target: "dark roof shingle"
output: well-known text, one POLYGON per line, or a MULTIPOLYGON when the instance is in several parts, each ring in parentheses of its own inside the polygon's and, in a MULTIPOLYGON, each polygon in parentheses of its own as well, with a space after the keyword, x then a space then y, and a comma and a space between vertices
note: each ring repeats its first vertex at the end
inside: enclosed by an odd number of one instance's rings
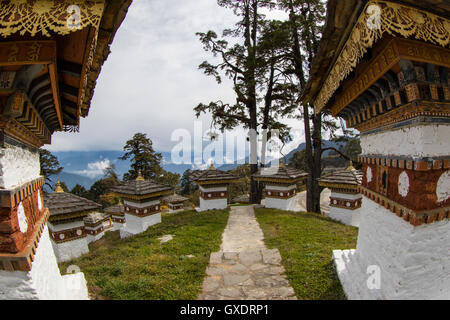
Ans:
POLYGON ((238 179, 238 177, 227 171, 218 170, 213 168, 211 168, 207 170, 194 170, 190 176, 190 178, 192 181, 197 183, 208 182, 220 181, 231 182, 238 179))
POLYGON ((50 216, 57 216, 74 213, 81 212, 97 210, 102 206, 96 203, 95 202, 75 195, 71 193, 59 192, 54 192, 45 196, 44 197, 44 205, 48 208, 50 212, 50 216))
POLYGON ((266 180, 270 179, 277 180, 287 180, 285 181, 298 180, 304 178, 308 176, 308 173, 305 172, 292 167, 281 165, 277 168, 273 168, 273 172, 271 172, 272 168, 267 168, 267 171, 268 170, 266 174, 262 174, 261 171, 260 171, 252 176, 257 180, 266 180))
POLYGON ((173 190, 169 185, 157 183, 151 180, 134 180, 132 181, 125 182, 119 185, 112 188, 111 189, 112 192, 119 194, 132 195, 136 195, 140 196, 144 195, 148 195, 161 192, 173 190))
POLYGON ((168 203, 172 203, 183 202, 189 200, 189 198, 181 196, 181 195, 176 194, 172 194, 172 195, 167 196, 162 199, 168 203))
POLYGON ((334 184, 342 184, 355 185, 360 185, 362 180, 363 175, 362 171, 353 169, 353 170, 344 169, 340 169, 335 171, 331 173, 326 174, 318 180, 321 185, 334 184))

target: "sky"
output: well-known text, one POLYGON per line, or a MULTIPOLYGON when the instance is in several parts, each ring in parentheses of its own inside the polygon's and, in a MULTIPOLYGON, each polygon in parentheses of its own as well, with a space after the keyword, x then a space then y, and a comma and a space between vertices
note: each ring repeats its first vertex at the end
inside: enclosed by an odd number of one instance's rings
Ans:
MULTIPOLYGON (((88 117, 81 120, 79 133, 55 133, 52 138, 52 144, 45 147, 51 151, 73 151, 122 150, 125 143, 137 132, 144 132, 153 142, 155 149, 161 152, 170 152, 179 141, 171 141, 172 133, 178 129, 187 130, 193 134, 196 119, 193 108, 201 102, 206 103, 219 100, 230 103, 235 100, 230 81, 224 81, 220 86, 213 78, 205 76, 197 66, 205 60, 212 60, 210 53, 204 51, 195 33, 213 30, 220 35, 224 28, 230 27, 237 21, 232 11, 218 6, 215 0, 134 0, 123 23, 117 32, 111 48, 111 52, 100 73, 88 117)), ((287 153, 303 141, 303 123, 297 120, 286 119, 282 121, 295 129, 294 141, 283 149, 283 153, 287 153)), ((209 128, 211 119, 210 115, 202 115, 199 119, 204 132, 209 128)), ((281 19, 286 16, 281 12, 272 12, 268 17, 281 19)), ((243 128, 237 128, 238 132, 244 133, 243 128)))

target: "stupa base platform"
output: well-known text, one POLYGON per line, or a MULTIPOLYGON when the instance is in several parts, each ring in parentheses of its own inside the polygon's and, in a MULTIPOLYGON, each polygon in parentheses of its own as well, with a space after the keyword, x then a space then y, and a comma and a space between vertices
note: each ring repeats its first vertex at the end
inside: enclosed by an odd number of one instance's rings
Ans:
POLYGON ((62 276, 58 267, 48 231, 47 225, 43 231, 32 266, 31 270, 27 272, 23 271, 0 271, 0 300, 89 300, 88 291, 84 274, 80 272, 62 276))
POLYGON ((125 214, 126 223, 122 229, 120 229, 120 238, 127 238, 146 231, 150 227, 154 225, 158 224, 162 222, 161 213, 157 213, 144 217, 137 217, 133 215, 125 214))
POLYGON ((355 210, 353 211, 345 209, 339 208, 330 208, 330 211, 326 216, 334 220, 350 226, 359 227, 360 219, 360 214, 359 210, 355 210))
POLYGON ((227 200, 228 199, 223 199, 205 200, 201 198, 200 199, 200 204, 199 211, 218 210, 222 210, 226 209, 228 205, 227 200))
POLYGON ((448 244, 450 240, 450 223, 448 219, 418 226, 414 226, 378 204, 364 197, 361 210, 361 219, 356 250, 333 250, 333 257, 334 264, 345 293, 348 299, 355 300, 361 299, 368 300, 380 299, 391 300, 412 300, 416 299, 423 300, 435 299, 444 300, 450 299, 450 257, 448 253, 448 244))
POLYGON ((282 199, 272 198, 266 197, 265 202, 265 208, 276 209, 287 211, 300 211, 300 210, 297 205, 297 200, 296 196, 295 196, 288 199, 282 199))
POLYGON ((349 300, 376 300, 383 299, 382 295, 379 289, 369 289, 367 284, 368 274, 364 272, 358 262, 355 249, 349 250, 333 250, 332 257, 337 274, 346 295, 349 300))
POLYGON ((71 241, 66 242, 58 243, 51 241, 53 249, 55 253, 58 262, 64 262, 72 260, 77 258, 85 254, 89 253, 87 237, 84 237, 79 239, 75 239, 71 241))

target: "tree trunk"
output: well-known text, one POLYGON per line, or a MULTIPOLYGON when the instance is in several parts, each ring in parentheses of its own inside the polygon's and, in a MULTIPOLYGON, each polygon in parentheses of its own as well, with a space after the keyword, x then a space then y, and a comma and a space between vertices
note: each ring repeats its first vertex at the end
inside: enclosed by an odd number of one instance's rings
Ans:
MULTIPOLYGON (((312 171, 313 171, 314 163, 311 139, 311 133, 309 113, 309 105, 303 105, 303 116, 305 136, 305 152, 307 164, 309 171, 306 184, 307 192, 307 212, 314 212, 313 199, 313 195, 314 179, 312 171)), ((300 90, 303 90, 306 84, 305 74, 303 68, 303 59, 301 53, 299 42, 299 36, 297 28, 294 7, 292 1, 290 1, 289 6, 291 30, 293 39, 293 49, 295 73, 300 83, 300 90)))
POLYGON ((312 185, 311 189, 312 197, 312 212, 321 213, 320 202, 320 196, 322 189, 319 185, 318 180, 321 175, 321 157, 322 153, 321 151, 322 147, 321 134, 321 130, 322 124, 321 115, 320 113, 313 116, 313 133, 314 155, 314 163, 312 173, 312 185))

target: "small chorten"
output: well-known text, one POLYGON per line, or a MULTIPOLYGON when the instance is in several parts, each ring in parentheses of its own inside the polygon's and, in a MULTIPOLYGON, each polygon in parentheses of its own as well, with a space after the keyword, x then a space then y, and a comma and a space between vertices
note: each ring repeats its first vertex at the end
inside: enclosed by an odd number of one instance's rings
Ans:
POLYGON ((328 215, 331 218, 345 224, 359 227, 360 211, 362 200, 362 196, 358 191, 358 187, 361 183, 363 174, 361 171, 354 169, 351 159, 349 165, 346 169, 342 169, 326 174, 318 180, 320 186, 331 189, 330 202, 330 211, 328 215))
POLYGON ((122 200, 121 201, 120 199, 118 204, 104 209, 105 213, 110 215, 113 223, 113 231, 115 231, 119 230, 123 228, 126 222, 125 218, 124 207, 122 200))
POLYGON ((93 213, 97 214, 102 206, 92 201, 78 196, 71 193, 65 193, 58 178, 56 187, 54 192, 44 196, 44 205, 49 208, 50 216, 48 222, 48 226, 51 242, 58 262, 68 261, 89 252, 87 234, 84 218, 93 213))
POLYGON ((110 231, 113 227, 112 221, 110 215, 104 213, 96 212, 95 213, 91 213, 83 219, 85 225, 85 229, 87 234, 87 242, 90 243, 101 239, 106 231, 110 231))
POLYGON ((296 204, 297 184, 307 179, 308 173, 285 165, 281 160, 278 167, 279 168, 274 167, 264 168, 257 173, 253 175, 255 181, 263 183, 265 186, 265 207, 283 210, 296 211, 296 204))
POLYGON ((225 209, 228 204, 228 185, 237 181, 237 177, 229 172, 216 169, 212 162, 208 170, 196 170, 192 172, 190 179, 199 186, 200 194, 200 211, 216 209, 225 209))
POLYGON ((111 191, 123 200, 123 209, 125 220, 125 224, 120 230, 120 234, 122 238, 128 237, 146 231, 148 227, 156 224, 161 223, 161 208, 160 201, 162 197, 172 193, 172 189, 169 185, 157 183, 151 180, 144 179, 140 170, 139 170, 137 178, 135 180, 124 182, 118 186, 113 187, 111 191))
POLYGON ((190 199, 182 196, 175 193, 173 194, 168 196, 162 199, 167 203, 169 210, 169 212, 173 212, 177 211, 185 209, 184 208, 184 202, 185 202, 190 199))

